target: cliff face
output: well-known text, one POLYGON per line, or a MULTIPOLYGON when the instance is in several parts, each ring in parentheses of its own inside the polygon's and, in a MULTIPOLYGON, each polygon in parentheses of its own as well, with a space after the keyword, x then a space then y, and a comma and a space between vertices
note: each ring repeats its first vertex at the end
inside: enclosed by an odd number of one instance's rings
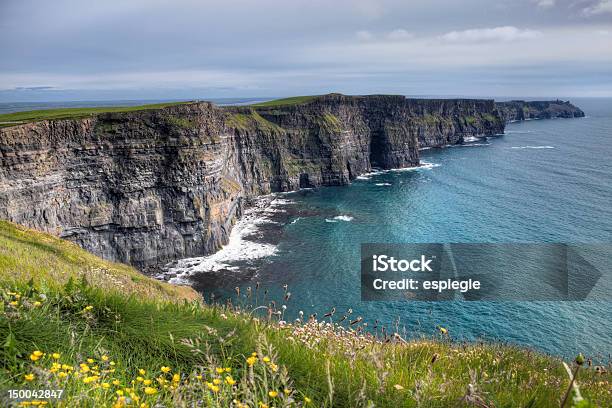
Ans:
POLYGON ((419 147, 460 143, 464 137, 491 135, 503 132, 504 123, 497 113, 493 101, 475 100, 418 100, 395 96, 351 97, 333 94, 292 105, 220 108, 209 103, 195 103, 172 106, 157 110, 102 114, 82 119, 45 121, 0 129, 0 217, 72 240, 88 250, 107 259, 130 263, 142 269, 163 264, 174 259, 211 253, 226 242, 233 223, 240 216, 245 200, 254 195, 326 185, 342 185, 374 167, 389 168, 417 166, 419 162, 419 147))
POLYGON ((573 105, 568 101, 554 100, 556 101, 524 101, 516 100, 506 102, 497 102, 496 105, 499 115, 506 123, 516 121, 520 121, 532 119, 570 118, 579 117, 585 117, 584 111, 573 105))

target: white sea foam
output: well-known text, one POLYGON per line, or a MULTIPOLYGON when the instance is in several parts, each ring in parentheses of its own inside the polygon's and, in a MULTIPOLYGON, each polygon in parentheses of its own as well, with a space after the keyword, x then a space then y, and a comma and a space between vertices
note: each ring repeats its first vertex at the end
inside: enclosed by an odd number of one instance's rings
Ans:
POLYGON ((356 177, 357 180, 370 180, 371 178, 371 176, 363 175, 361 175, 356 177))
POLYGON ((553 149, 556 147, 547 145, 545 146, 512 146, 511 149, 553 149))
MULTIPOLYGON (((180 284, 188 284, 190 276, 203 272, 216 272, 224 269, 231 270, 238 270, 238 266, 231 266, 231 262, 255 260, 273 255, 277 252, 277 247, 271 244, 258 242, 247 239, 247 237, 257 234, 260 225, 275 223, 267 215, 284 211, 279 206, 294 203, 290 200, 276 198, 271 200, 268 196, 256 202, 254 206, 246 210, 244 215, 236 224, 231 231, 228 243, 218 251, 208 256, 182 259, 165 273, 174 277, 169 278, 169 283, 180 284)), ((157 277, 163 278, 163 275, 157 277)))
POLYGON ((466 136, 468 137, 464 137, 463 141, 466 142, 475 142, 481 140, 482 138, 474 136, 466 136))
POLYGON ((340 221, 349 222, 353 220, 354 218, 354 217, 346 215, 338 215, 340 216, 336 216, 332 219, 325 219, 326 222, 328 222, 332 223, 340 221))
POLYGON ((441 166, 439 165, 441 164, 432 163, 424 161, 421 161, 421 163, 419 166, 403 168, 392 169, 387 171, 394 172, 414 171, 425 170, 430 170, 433 168, 441 166))
POLYGON ((389 183, 375 183, 376 186, 390 186, 393 184, 389 183))
POLYGON ((292 221, 291 222, 290 224, 294 224, 298 222, 301 218, 302 217, 298 217, 292 221))

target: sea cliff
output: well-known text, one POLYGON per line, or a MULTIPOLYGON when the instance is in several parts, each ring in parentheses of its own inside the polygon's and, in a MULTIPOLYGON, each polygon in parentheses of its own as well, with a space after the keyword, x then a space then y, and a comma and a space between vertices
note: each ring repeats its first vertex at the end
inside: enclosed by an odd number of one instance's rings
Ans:
MULTIPOLYGON (((45 120, 0 128, 0 219, 5 219, 63 237, 106 259, 129 263, 143 270, 158 267, 174 259, 211 253, 227 242, 232 226, 249 198, 258 195, 301 188, 345 184, 373 168, 395 168, 418 166, 420 148, 462 143, 465 138, 503 134, 505 120, 523 120, 517 107, 511 104, 497 104, 491 100, 455 99, 451 100, 409 99, 402 96, 350 96, 331 94, 290 103, 272 103, 242 107, 220 107, 203 101, 140 111, 104 113, 73 119, 45 120)), ((549 104, 544 110, 565 117, 567 111, 551 109, 549 104)))

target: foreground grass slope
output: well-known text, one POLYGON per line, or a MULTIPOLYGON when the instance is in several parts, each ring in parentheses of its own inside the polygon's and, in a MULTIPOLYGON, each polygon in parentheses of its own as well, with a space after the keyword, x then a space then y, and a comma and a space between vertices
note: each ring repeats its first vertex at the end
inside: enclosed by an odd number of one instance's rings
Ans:
MULTIPOLYGON (((302 406, 325 407, 418 407, 478 406, 483 407, 558 407, 570 382, 560 360, 520 348, 491 344, 465 344, 452 342, 446 333, 435 339, 408 342, 393 334, 377 338, 363 334, 361 322, 347 319, 344 327, 320 322, 281 323, 283 311, 280 302, 252 311, 229 306, 204 305, 190 288, 168 286, 145 277, 129 267, 103 261, 64 241, 5 222, 0 223, 0 385, 3 389, 65 389, 63 399, 30 398, 20 404, 44 403, 66 407, 108 406, 159 407, 163 406, 268 407, 302 406)), ((581 369, 578 381, 582 395, 591 402, 575 406, 611 406, 612 400, 609 374, 600 374, 592 369, 581 369)), ((17 405, 4 391, 0 397, 0 406, 17 405)), ((246 295, 250 302, 259 297, 257 288, 246 295)))

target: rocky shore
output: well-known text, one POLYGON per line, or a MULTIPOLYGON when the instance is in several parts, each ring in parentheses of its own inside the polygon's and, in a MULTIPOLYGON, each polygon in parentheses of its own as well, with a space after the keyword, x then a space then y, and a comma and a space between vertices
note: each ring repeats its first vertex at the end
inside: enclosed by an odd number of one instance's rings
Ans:
POLYGON ((155 269, 172 260, 212 253, 227 242, 231 228, 242 213, 245 201, 254 196, 302 188, 346 184, 375 167, 385 169, 418 166, 420 148, 462 143, 465 138, 490 136, 503 133, 505 122, 530 118, 571 117, 585 115, 567 101, 495 103, 491 100, 461 99, 408 99, 402 96, 350 96, 331 94, 292 104, 268 104, 243 107, 220 107, 203 101, 166 107, 161 109, 99 114, 79 119, 47 120, 0 128, 0 219, 5 219, 66 238, 101 257, 134 265, 142 270, 155 269))

